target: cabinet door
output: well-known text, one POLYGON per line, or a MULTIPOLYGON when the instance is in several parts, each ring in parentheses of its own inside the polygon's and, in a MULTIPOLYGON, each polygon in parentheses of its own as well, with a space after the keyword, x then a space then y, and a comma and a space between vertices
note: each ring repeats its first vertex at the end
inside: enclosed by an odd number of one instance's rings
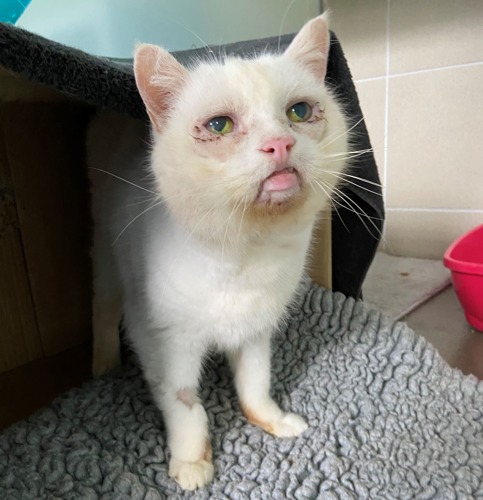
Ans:
POLYGON ((60 352, 89 338, 90 332, 90 280, 88 187, 85 163, 84 146, 85 128, 89 111, 84 107, 70 103, 11 102, 3 104, 0 110, 4 144, 16 201, 22 244, 43 354, 47 356, 60 352))
POLYGON ((40 339, 35 317, 30 287, 18 224, 16 205, 5 149, 3 129, 0 123, 0 373, 24 364, 42 356, 40 339))

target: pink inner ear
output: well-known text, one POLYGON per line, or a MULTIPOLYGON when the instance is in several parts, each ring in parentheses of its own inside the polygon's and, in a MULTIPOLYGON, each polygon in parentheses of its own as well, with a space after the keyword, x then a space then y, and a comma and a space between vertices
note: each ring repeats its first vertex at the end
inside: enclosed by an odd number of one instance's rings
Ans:
POLYGON ((147 44, 143 44, 138 47, 135 53, 134 60, 134 70, 137 87, 144 102, 148 113, 153 124, 157 131, 161 131, 163 125, 167 117, 169 111, 184 84, 187 73, 187 71, 182 65, 178 63, 174 57, 165 50, 158 46, 147 44))
POLYGON ((330 35, 327 20, 327 15, 323 14, 304 25, 287 49, 285 54, 303 65, 319 79, 323 80, 325 77, 330 46, 330 35))

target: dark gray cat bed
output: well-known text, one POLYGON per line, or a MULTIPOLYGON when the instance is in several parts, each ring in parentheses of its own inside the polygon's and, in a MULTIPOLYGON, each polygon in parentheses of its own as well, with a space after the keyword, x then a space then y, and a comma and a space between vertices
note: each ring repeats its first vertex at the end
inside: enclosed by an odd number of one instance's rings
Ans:
MULTIPOLYGON (((61 45, 10 25, 0 23, 0 65, 31 81, 51 87, 81 102, 98 107, 106 107, 140 118, 145 117, 145 110, 135 85, 131 61, 116 61, 95 57, 78 50, 61 45)), ((373 154, 369 152, 357 156, 352 163, 354 174, 362 178, 359 187, 348 183, 344 188, 347 198, 339 200, 342 205, 352 204, 352 210, 338 206, 337 216, 333 217, 332 230, 332 259, 333 289, 355 297, 360 295, 362 283, 373 257, 379 241, 383 223, 384 213, 381 191, 376 185, 380 182, 373 154)), ((371 146, 351 76, 341 46, 333 34, 326 81, 338 92, 353 126, 353 150, 370 150, 371 146)), ((213 53, 253 54, 265 50, 275 51, 284 50, 292 39, 292 34, 284 36, 231 44, 221 47, 213 47, 213 53)), ((194 57, 206 57, 206 48, 175 53, 181 62, 188 62, 194 57)))
POLYGON ((273 395, 284 409, 298 412, 307 418, 309 429, 301 436, 291 439, 274 438, 246 422, 239 409, 229 370, 222 359, 214 359, 205 375, 202 394, 210 421, 216 470, 214 483, 194 493, 184 493, 167 475, 167 458, 162 419, 136 366, 132 364, 121 373, 93 381, 58 398, 50 407, 0 434, 0 499, 80 498, 85 499, 233 498, 276 499, 470 499, 483 498, 483 383, 450 368, 432 347, 401 323, 392 324, 389 319, 340 294, 306 285, 300 301, 294 305, 290 323, 274 340, 273 369, 273 395))

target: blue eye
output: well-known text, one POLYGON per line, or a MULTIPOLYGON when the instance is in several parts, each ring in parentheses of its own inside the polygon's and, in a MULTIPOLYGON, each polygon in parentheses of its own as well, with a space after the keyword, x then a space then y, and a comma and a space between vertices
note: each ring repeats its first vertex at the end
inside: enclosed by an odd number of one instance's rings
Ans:
POLYGON ((233 125, 234 125, 233 121, 230 117, 226 116, 220 116, 211 118, 205 125, 206 129, 214 134, 220 135, 224 135, 230 133, 233 129, 233 125))
POLYGON ((298 102, 289 107, 286 113, 289 120, 295 123, 306 122, 312 115, 312 107, 306 102, 298 102))

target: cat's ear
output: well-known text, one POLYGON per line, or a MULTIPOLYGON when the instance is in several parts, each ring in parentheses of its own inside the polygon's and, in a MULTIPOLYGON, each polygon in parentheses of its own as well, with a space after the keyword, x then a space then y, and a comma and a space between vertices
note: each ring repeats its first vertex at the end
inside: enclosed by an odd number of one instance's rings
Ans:
POLYGON ((147 44, 141 44, 136 47, 134 58, 134 73, 137 86, 153 125, 158 132, 162 131, 163 126, 176 99, 184 85, 188 72, 171 54, 164 49, 155 45, 147 44))
POLYGON ((319 79, 323 81, 325 77, 330 46, 330 35, 328 25, 328 14, 324 13, 305 24, 295 37, 285 52, 285 56, 292 58, 304 66, 319 79))

